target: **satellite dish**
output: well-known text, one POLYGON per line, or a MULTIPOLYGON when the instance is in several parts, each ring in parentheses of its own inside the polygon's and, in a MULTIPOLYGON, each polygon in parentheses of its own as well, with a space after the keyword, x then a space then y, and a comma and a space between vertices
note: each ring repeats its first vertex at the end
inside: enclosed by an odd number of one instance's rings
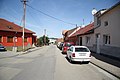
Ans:
POLYGON ((93 7, 92 14, 93 15, 97 13, 97 10, 94 8, 93 7))

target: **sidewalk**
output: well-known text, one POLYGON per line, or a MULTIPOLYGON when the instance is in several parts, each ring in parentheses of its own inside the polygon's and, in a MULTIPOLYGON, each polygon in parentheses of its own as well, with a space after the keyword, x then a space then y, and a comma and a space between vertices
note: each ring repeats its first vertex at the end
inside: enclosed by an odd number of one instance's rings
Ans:
POLYGON ((92 56, 91 63, 106 71, 111 74, 115 76, 120 79, 120 62, 116 60, 110 58, 96 53, 92 53, 92 56))
POLYGON ((29 53, 30 52, 36 51, 37 50, 41 48, 42 47, 37 47, 30 49, 24 52, 18 52, 8 51, 4 51, 0 52, 0 59, 13 57, 16 56, 29 53))

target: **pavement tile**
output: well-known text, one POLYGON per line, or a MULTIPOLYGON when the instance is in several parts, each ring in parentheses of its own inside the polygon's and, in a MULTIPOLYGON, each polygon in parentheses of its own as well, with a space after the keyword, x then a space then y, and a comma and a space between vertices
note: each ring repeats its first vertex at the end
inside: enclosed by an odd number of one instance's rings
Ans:
POLYGON ((95 65, 108 72, 120 79, 120 62, 109 58, 101 55, 100 54, 92 53, 93 55, 91 60, 91 64, 92 63, 95 65))

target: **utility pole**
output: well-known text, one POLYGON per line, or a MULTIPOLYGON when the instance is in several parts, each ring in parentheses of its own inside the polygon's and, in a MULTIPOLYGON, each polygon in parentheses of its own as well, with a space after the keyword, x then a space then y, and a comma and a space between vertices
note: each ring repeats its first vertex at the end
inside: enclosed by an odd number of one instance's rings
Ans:
POLYGON ((24 0, 20 2, 23 2, 24 11, 23 20, 23 32, 22 39, 23 51, 25 50, 24 43, 24 39, 25 33, 24 35, 25 31, 25 22, 26 10, 26 2, 28 1, 24 0))
POLYGON ((44 29, 44 45, 46 45, 46 29, 44 29))

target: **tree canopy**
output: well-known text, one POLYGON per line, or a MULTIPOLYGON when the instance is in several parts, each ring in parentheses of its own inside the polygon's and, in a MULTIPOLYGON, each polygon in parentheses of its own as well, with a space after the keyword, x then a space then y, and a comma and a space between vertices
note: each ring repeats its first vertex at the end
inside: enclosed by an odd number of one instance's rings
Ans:
POLYGON ((37 43, 39 46, 46 45, 50 44, 49 43, 49 38, 48 37, 44 35, 45 36, 43 36, 39 38, 38 37, 37 43))

